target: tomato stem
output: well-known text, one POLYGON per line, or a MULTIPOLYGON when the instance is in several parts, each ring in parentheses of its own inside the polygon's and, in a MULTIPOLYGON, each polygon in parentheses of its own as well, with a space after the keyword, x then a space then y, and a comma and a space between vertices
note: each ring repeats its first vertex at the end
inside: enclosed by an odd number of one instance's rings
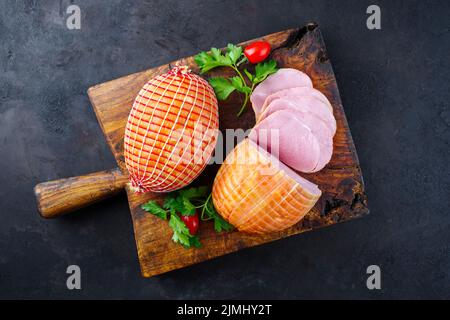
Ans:
POLYGON ((235 65, 238 67, 243 63, 248 62, 248 58, 244 55, 244 57, 235 65))

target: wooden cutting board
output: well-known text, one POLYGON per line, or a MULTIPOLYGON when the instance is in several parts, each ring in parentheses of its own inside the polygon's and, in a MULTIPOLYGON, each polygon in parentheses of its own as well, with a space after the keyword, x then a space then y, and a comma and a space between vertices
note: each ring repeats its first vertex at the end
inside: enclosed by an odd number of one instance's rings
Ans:
MULTIPOLYGON (((201 225, 199 236, 203 246, 199 249, 186 249, 171 241, 172 232, 167 223, 143 211, 139 206, 151 199, 163 199, 164 195, 158 194, 135 194, 126 187, 134 228, 135 237, 142 275, 149 277, 197 263, 206 260, 245 248, 254 246, 310 230, 358 217, 368 213, 367 203, 362 176, 355 148, 346 119, 335 78, 319 27, 315 24, 310 24, 304 27, 284 31, 261 37, 272 44, 273 51, 271 55, 281 67, 295 68, 306 73, 312 78, 314 86, 326 95, 332 104, 337 122, 337 132, 334 138, 334 152, 331 162, 320 172, 303 176, 320 186, 323 195, 311 212, 299 223, 288 230, 262 236, 249 235, 236 231, 220 234, 215 232, 211 223, 206 222, 201 225)), ((127 118, 135 97, 141 88, 150 78, 167 71, 177 62, 187 65, 195 72, 199 71, 192 57, 187 57, 169 64, 150 69, 91 87, 87 92, 107 141, 122 172, 126 174, 123 152, 123 137, 127 118)), ((250 129, 255 123, 254 114, 251 108, 239 118, 235 115, 241 104, 241 96, 234 94, 228 101, 219 103, 220 129, 250 129)), ((211 185, 218 169, 218 165, 210 165, 192 185, 211 185)), ((227 71, 219 70, 209 73, 206 77, 222 75, 227 71)))

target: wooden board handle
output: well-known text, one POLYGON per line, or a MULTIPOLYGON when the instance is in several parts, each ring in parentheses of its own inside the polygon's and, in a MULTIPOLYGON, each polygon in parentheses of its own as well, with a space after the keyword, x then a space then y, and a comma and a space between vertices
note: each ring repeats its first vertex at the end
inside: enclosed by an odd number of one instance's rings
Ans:
POLYGON ((47 218, 53 218, 58 216, 84 207, 109 197, 121 191, 125 186, 129 179, 117 168, 115 169, 98 172, 87 175, 62 179, 41 183, 35 186, 34 190, 37 201, 39 211, 42 217, 47 218))

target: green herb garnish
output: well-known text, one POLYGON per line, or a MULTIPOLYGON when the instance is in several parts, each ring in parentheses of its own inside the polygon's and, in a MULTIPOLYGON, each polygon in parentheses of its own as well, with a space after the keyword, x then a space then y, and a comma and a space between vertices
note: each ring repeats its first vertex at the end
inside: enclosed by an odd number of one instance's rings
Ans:
POLYGON ((209 52, 202 52, 195 56, 194 60, 200 68, 202 74, 218 67, 228 67, 233 69, 238 75, 232 78, 216 77, 209 79, 209 82, 213 88, 219 100, 226 100, 232 92, 237 91, 245 95, 244 102, 237 115, 240 116, 246 108, 250 96, 256 85, 265 80, 270 75, 274 73, 278 70, 274 60, 258 63, 255 68, 255 74, 253 74, 246 69, 243 70, 243 74, 238 67, 247 60, 243 52, 242 47, 228 44, 225 52, 213 47, 209 52), (247 80, 245 79, 244 75, 246 76, 247 80))
POLYGON ((202 246, 198 237, 199 236, 191 235, 186 225, 178 215, 187 216, 195 215, 197 210, 201 211, 200 218, 203 221, 214 220, 214 228, 216 232, 229 231, 233 229, 233 226, 227 222, 218 214, 213 205, 210 191, 208 187, 201 187, 197 188, 192 188, 184 189, 170 193, 166 197, 162 206, 157 201, 152 200, 141 206, 142 209, 164 220, 169 220, 169 225, 173 231, 172 241, 182 244, 186 248, 202 246))

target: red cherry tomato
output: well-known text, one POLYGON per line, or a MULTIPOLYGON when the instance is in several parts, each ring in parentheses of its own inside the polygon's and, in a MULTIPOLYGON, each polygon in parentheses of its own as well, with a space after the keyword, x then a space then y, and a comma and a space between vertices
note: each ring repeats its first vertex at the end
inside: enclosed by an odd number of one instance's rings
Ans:
POLYGON ((257 41, 249 45, 244 49, 244 53, 247 58, 250 62, 250 63, 255 64, 263 61, 269 56, 271 49, 271 47, 269 43, 265 41, 257 41))
POLYGON ((181 216, 181 220, 185 223, 191 235, 195 235, 197 233, 199 226, 199 217, 197 212, 196 211, 195 215, 189 216, 181 216))

